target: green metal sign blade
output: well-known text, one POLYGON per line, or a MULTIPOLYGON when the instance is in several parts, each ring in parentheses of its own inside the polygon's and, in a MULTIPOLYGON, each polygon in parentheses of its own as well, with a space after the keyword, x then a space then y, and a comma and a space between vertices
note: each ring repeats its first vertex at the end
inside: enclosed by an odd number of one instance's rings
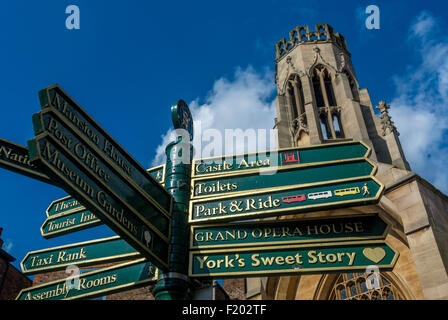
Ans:
POLYGON ((330 209, 347 207, 377 203, 385 187, 373 177, 368 176, 351 179, 318 183, 296 187, 288 187, 254 191, 241 194, 224 196, 190 201, 189 214, 189 220, 190 224, 209 223, 225 221, 254 219, 330 209))
POLYGON ((280 168, 272 174, 261 174, 258 172, 254 172, 242 174, 236 174, 199 179, 193 179, 192 184, 194 192, 191 199, 198 199, 208 197, 214 197, 222 195, 234 194, 263 189, 287 186, 302 185, 317 183, 324 181, 331 181, 373 175, 377 168, 375 164, 366 159, 362 158, 358 159, 343 160, 322 164, 306 166, 289 166, 284 168, 280 168))
POLYGON ((32 164, 29 158, 28 152, 28 148, 14 143, 0 138, 0 167, 29 177, 49 184, 57 186, 57 184, 46 175, 36 164, 32 164))
POLYGON ((342 143, 334 143, 295 148, 282 149, 276 150, 268 150, 263 152, 239 154, 240 155, 228 155, 194 160, 192 168, 192 177, 195 178, 216 175, 220 175, 238 172, 247 172, 276 167, 283 167, 291 165, 306 164, 358 158, 367 157, 372 149, 361 142, 344 142, 342 143))
POLYGON ((241 247, 256 246, 296 244, 308 243, 384 239, 391 226, 387 223, 376 214, 367 214, 365 215, 356 215, 294 220, 290 219, 278 221, 258 221, 229 223, 213 225, 195 226, 191 226, 190 241, 190 249, 199 249, 234 248, 241 247))
POLYGON ((69 152, 71 156, 79 162, 85 172, 90 172, 95 175, 96 179, 118 197, 127 203, 127 205, 133 208, 146 219, 147 223, 151 224, 154 232, 159 233, 163 237, 169 236, 170 218, 149 200, 124 179, 122 175, 113 170, 111 166, 101 158, 101 154, 97 152, 77 136, 70 128, 51 113, 41 113, 42 127, 49 136, 56 140, 58 144, 69 152))
POLYGON ((48 239, 83 230, 104 224, 100 219, 96 217, 93 213, 83 208, 82 210, 70 213, 71 214, 64 214, 47 218, 44 223, 41 227, 41 233, 44 238, 48 239))
POLYGON ((79 275, 79 283, 77 287, 73 280, 64 279, 24 289, 18 294, 16 300, 70 300, 96 297, 137 288, 156 282, 158 277, 159 271, 153 264, 144 259, 140 259, 135 261, 121 264, 79 275), (74 283, 73 287, 67 286, 74 283))
POLYGON ((151 229, 147 222, 142 216, 131 209, 119 198, 108 190, 99 180, 96 175, 85 169, 80 164, 69 151, 62 147, 48 134, 44 134, 30 141, 29 144, 33 146, 30 150, 35 150, 35 154, 30 154, 30 157, 39 160, 49 176, 58 181, 65 191, 72 195, 82 203, 86 209, 92 212, 114 231, 146 257, 151 258, 154 263, 161 269, 166 269, 168 260, 168 239, 162 237, 151 229))
POLYGON ((21 263, 22 272, 25 274, 33 274, 50 272, 59 270, 63 270, 70 265, 75 265, 79 267, 87 266, 104 263, 134 259, 143 257, 138 252, 125 241, 119 237, 113 237, 78 243, 52 248, 30 252, 24 258, 21 263))
MULTIPOLYGON (((130 154, 122 147, 83 109, 65 92, 58 85, 54 85, 40 91, 39 95, 42 109, 47 110, 58 116, 64 123, 75 131, 78 137, 102 154, 102 158, 109 162, 113 167, 121 172, 123 177, 140 189, 145 192, 148 197, 152 199, 153 204, 160 207, 165 213, 169 215, 171 211, 172 201, 172 197, 130 154)), ((36 126, 36 135, 40 134, 39 130, 39 126, 36 126)))
POLYGON ((46 212, 47 217, 50 217, 63 214, 69 214, 76 211, 83 210, 85 209, 80 202, 70 196, 66 196, 66 197, 53 201, 47 209, 46 212))
POLYGON ((222 277, 236 277, 267 276, 287 274, 348 272, 358 270, 364 270, 368 267, 374 265, 381 270, 391 270, 398 259, 398 252, 393 249, 386 243, 382 241, 371 241, 369 242, 352 242, 325 244, 295 245, 272 247, 259 247, 253 248, 194 251, 190 252, 189 276, 213 278, 222 277))

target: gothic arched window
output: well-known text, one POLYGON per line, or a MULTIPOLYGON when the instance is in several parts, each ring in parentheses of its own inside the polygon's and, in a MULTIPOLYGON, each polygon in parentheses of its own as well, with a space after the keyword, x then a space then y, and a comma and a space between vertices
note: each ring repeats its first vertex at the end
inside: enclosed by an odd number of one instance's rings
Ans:
POLYGON ((348 273, 344 274, 340 274, 335 283, 329 297, 330 300, 404 300, 405 297, 398 287, 395 283, 383 273, 378 274, 378 285, 369 288, 366 283, 369 274, 363 273, 348 273))
POLYGON ((328 69, 322 65, 317 65, 314 69, 312 75, 312 80, 314 92, 315 102, 318 109, 320 125, 323 139, 327 140, 332 139, 343 138, 344 136, 338 106, 333 87, 332 76, 328 69))
POLYGON ((353 78, 347 70, 343 70, 345 71, 343 72, 346 76, 348 80, 350 87, 352 95, 354 100, 359 100, 359 96, 357 87, 356 83, 353 78))
POLYGON ((304 102, 303 91, 300 78, 296 73, 290 77, 287 84, 287 93, 291 111, 292 119, 293 120, 297 118, 304 113, 304 102))

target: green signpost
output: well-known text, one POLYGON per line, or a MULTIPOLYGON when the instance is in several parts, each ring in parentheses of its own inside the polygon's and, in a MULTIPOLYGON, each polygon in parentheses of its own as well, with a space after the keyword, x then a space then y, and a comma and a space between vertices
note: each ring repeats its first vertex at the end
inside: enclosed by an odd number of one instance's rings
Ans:
POLYGON ((24 258, 21 263, 22 272, 25 274, 33 274, 42 273, 60 270, 64 270, 67 266, 74 265, 78 267, 87 266, 98 264, 127 260, 133 260, 137 258, 141 258, 141 254, 134 249, 125 241, 117 236, 112 237, 62 246, 29 252, 24 258))
POLYGON ((355 242, 318 243, 299 245, 256 247, 230 249, 190 251, 190 277, 235 277, 266 276, 286 274, 294 274, 312 272, 343 272, 359 270, 364 271, 366 267, 374 265, 381 270, 390 270, 394 266, 399 254, 384 241, 355 242))
POLYGON ((333 143, 295 148, 289 148, 274 150, 269 150, 262 152, 228 155, 193 160, 192 171, 192 177, 195 178, 218 175, 224 175, 232 173, 254 172, 258 172, 262 169, 268 172, 268 169, 300 164, 307 164, 368 157, 372 148, 361 142, 340 142, 338 143, 333 143))
POLYGON ((24 289, 18 295, 16 300, 66 300, 86 298, 93 298, 113 293, 142 287, 157 282, 159 270, 151 263, 144 259, 139 259, 134 261, 121 264, 85 273, 80 275, 78 280, 74 278, 54 281, 24 289))
POLYGON ((47 218, 41 228, 43 238, 50 238, 104 224, 110 227, 119 236, 29 252, 20 264, 25 275, 61 270, 71 266, 89 266, 126 260, 132 261, 22 290, 16 299, 28 300, 92 298, 157 282, 153 292, 156 300, 191 299, 191 282, 189 278, 214 278, 264 276, 288 274, 360 271, 373 265, 383 270, 391 270, 399 255, 385 240, 391 226, 377 214, 357 214, 314 218, 253 221, 259 219, 378 203, 385 186, 374 177, 378 166, 368 158, 372 149, 363 142, 352 141, 223 156, 192 160, 193 119, 187 104, 181 99, 170 108, 177 139, 166 147, 167 164, 146 170, 68 95, 56 84, 38 92, 42 111, 32 116, 35 138, 28 142, 28 148, 0 139, 0 166, 64 189, 71 195, 55 201, 46 210, 47 218))
POLYGON ((295 244, 344 241, 376 240, 385 238, 391 226, 376 214, 365 214, 363 215, 352 215, 333 217, 327 217, 292 220, 292 219, 276 221, 259 221, 228 223, 208 225, 191 226, 190 241, 190 250, 205 249, 232 248, 255 246, 284 245, 295 244))

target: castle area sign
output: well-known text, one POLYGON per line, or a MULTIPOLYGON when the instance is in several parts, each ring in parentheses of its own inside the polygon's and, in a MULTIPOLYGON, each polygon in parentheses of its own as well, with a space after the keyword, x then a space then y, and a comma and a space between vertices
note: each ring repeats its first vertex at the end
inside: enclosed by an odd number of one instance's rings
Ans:
POLYGON ((196 178, 217 175, 224 175, 237 172, 258 172, 262 169, 267 170, 271 168, 302 164, 303 165, 307 164, 368 157, 372 149, 361 142, 344 142, 342 143, 330 143, 324 145, 282 149, 276 150, 270 150, 263 152, 229 155, 199 159, 193 160, 192 171, 192 177, 196 178))

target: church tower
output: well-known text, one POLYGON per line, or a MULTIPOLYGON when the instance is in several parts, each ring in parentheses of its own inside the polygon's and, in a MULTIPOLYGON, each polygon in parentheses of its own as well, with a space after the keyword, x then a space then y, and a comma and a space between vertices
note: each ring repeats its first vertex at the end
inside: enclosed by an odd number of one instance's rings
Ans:
POLYGON ((277 87, 277 95, 276 99, 277 115, 275 126, 279 133, 278 144, 280 148, 352 140, 361 140, 373 148, 371 159, 390 164, 401 169, 410 170, 398 138, 399 134, 389 116, 386 103, 382 100, 377 107, 381 113, 381 117, 375 115, 371 100, 367 89, 360 89, 345 39, 341 34, 335 33, 332 27, 326 24, 320 24, 315 26, 315 31, 310 31, 307 26, 300 26, 293 29, 289 34, 289 41, 284 38, 276 44, 276 72, 275 79, 277 87))
POLYGON ((313 32, 306 26, 298 26, 289 32, 289 39, 282 38, 275 46, 275 80, 277 88, 276 106, 277 112, 274 128, 278 130, 278 148, 285 148, 348 141, 361 141, 370 146, 372 151, 369 157, 378 167, 375 177, 384 184, 385 190, 378 204, 282 216, 277 219, 294 219, 315 218, 346 215, 377 214, 392 226, 385 240, 400 253, 393 270, 380 272, 378 287, 368 288, 365 283, 369 276, 367 272, 352 272, 311 274, 301 273, 285 276, 273 276, 261 278, 245 278, 245 299, 317 300, 336 299, 448 299, 448 197, 423 178, 411 171, 399 141, 399 134, 388 112, 389 106, 385 101, 379 101, 375 107, 380 112, 376 114, 367 89, 360 88, 345 38, 326 24, 318 24, 313 32))

